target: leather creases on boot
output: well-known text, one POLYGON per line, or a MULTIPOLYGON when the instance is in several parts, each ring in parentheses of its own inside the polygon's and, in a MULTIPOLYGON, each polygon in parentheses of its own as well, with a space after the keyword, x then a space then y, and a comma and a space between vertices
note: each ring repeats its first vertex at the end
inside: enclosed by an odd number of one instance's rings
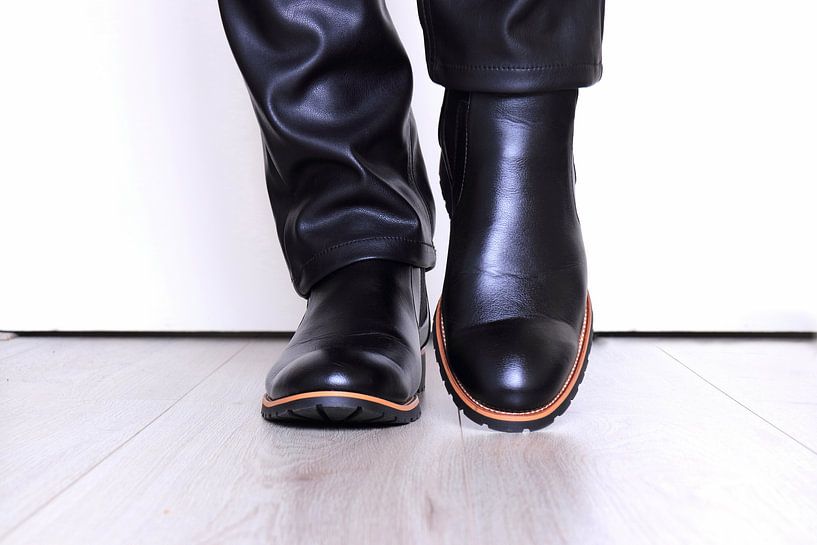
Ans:
POLYGON ((425 346, 430 338, 430 320, 423 272, 418 268, 401 263, 383 260, 366 260, 339 269, 316 284, 309 295, 306 312, 292 339, 267 376, 262 412, 268 420, 320 423, 325 424, 376 425, 408 423, 420 417, 420 396, 424 383, 425 346))
POLYGON ((573 122, 578 91, 572 90, 530 95, 502 95, 448 91, 446 95, 440 125, 442 190, 451 219, 451 236, 443 291, 435 317, 435 341, 443 379, 456 404, 474 421, 505 432, 545 427, 569 405, 584 372, 591 335, 592 311, 587 291, 585 253, 574 199, 573 122))

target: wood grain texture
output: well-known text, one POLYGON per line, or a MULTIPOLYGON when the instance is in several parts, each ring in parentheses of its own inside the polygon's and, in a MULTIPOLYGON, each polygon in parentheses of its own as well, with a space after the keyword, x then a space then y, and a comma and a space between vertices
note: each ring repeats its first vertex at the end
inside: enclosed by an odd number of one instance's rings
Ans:
POLYGON ((244 346, 246 341, 122 338, 35 338, 24 337, 8 343, 37 344, 0 360, 0 484, 0 536, 4 535, 94 467, 172 405, 187 391, 244 346))
POLYGON ((544 433, 521 437, 496 436, 465 425, 464 434, 469 485, 475 499, 477 531, 489 543, 506 538, 508 543, 713 543, 807 543, 817 530, 817 495, 813 484, 817 481, 817 457, 707 385, 654 346, 653 340, 597 339, 582 389, 570 410, 544 433), (495 498, 518 498, 499 507, 495 498))
POLYGON ((432 531, 453 541, 462 532, 454 522, 461 506, 443 501, 452 494, 462 496, 464 489, 461 461, 454 453, 461 443, 456 410, 441 398, 442 391, 436 385, 426 401, 426 413, 417 423, 404 427, 364 430, 301 429, 267 423, 260 418, 260 401, 264 376, 282 348, 281 341, 254 341, 251 346, 193 391, 175 407, 14 534, 7 543, 35 543, 47 538, 54 528, 61 528, 61 543, 348 543, 352 536, 365 543, 383 540, 402 543, 422 542, 432 531), (77 524, 77 510, 83 511, 83 521, 77 524))
POLYGON ((727 395, 801 442, 817 454, 817 343, 813 340, 773 340, 753 339, 712 340, 702 343, 693 340, 665 339, 657 343, 660 348, 727 395))
MULTIPOLYGON (((433 367, 429 369, 423 417, 414 424, 398 428, 341 430, 288 427, 264 422, 259 415, 264 375, 285 344, 279 340, 253 340, 239 353, 202 380, 138 434, 130 438, 1 541, 5 544, 117 544, 121 543, 204 544, 304 543, 475 544, 579 543, 810 544, 817 530, 817 455, 705 381, 660 349, 661 340, 597 339, 586 376, 572 408, 545 431, 518 435, 495 433, 460 420, 433 367)), ((63 426, 83 430, 91 426, 74 417, 62 420, 63 426)), ((90 398, 86 405, 106 409, 105 399, 90 398)), ((227 343, 191 339, 184 350, 196 351, 195 343, 227 343)), ((151 358, 136 358, 129 367, 149 366, 151 358)), ((42 468, 20 467, 29 477, 42 468)), ((110 339, 109 353, 117 353, 116 339, 110 339)), ((95 358, 96 365, 104 367, 109 358, 95 358)), ((115 376, 105 384, 115 389, 115 376)))
POLYGON ((32 349, 41 345, 42 343, 42 338, 36 337, 22 337, 16 336, 0 343, 0 361, 1 361, 21 352, 32 349))

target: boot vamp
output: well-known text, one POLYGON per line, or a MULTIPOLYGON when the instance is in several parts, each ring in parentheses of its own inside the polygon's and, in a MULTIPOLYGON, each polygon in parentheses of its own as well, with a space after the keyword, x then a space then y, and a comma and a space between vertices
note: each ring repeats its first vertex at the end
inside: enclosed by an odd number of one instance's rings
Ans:
POLYGON ((337 271, 315 286, 309 298, 306 313, 289 344, 269 373, 267 379, 267 393, 273 399, 310 391, 339 390, 361 393, 403 403, 418 391, 421 373, 420 351, 415 298, 411 279, 412 269, 409 265, 379 260, 372 260, 354 264, 337 271))

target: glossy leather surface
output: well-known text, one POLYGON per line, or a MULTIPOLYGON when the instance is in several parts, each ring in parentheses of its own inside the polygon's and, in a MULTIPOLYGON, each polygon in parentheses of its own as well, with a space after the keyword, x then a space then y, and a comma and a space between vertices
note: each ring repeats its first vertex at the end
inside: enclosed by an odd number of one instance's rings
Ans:
POLYGON ((428 341, 430 334, 430 320, 423 273, 420 269, 402 263, 380 260, 366 260, 341 268, 314 285, 311 292, 304 317, 289 344, 267 376, 267 395, 273 399, 307 392, 336 390, 366 394, 397 403, 405 403, 420 390, 422 370, 421 349, 428 341))
MULTIPOLYGON (((434 266, 434 208, 411 111, 412 80, 411 67, 382 0, 218 0, 227 37, 249 92, 262 132, 267 185, 279 237, 296 291, 306 298, 313 283, 351 262, 376 258, 396 260, 426 269, 434 266)), ((589 86, 601 77, 601 44, 605 0, 418 0, 430 77, 449 89, 490 92, 532 93, 589 86)))
POLYGON ((587 286, 585 253, 573 195, 574 176, 572 141, 577 90, 520 96, 447 91, 440 127, 440 138, 444 151, 441 167, 442 186, 451 219, 451 236, 441 305, 448 359, 455 376, 476 401, 492 409, 511 412, 534 411, 554 400, 569 376, 576 358, 584 316, 587 286))
POLYGON ((599 80, 602 74, 602 41, 605 0, 417 0, 425 36, 427 65, 431 78, 447 88, 467 91, 529 93, 589 86, 599 80))
POLYGON ((297 292, 307 297, 312 285, 335 270, 356 261, 377 258, 396 260, 427 269, 434 265, 435 255, 432 243, 434 206, 411 112, 412 76, 410 64, 382 0, 219 0, 219 4, 228 40, 247 86, 261 129, 264 147, 267 185, 281 245, 297 292))
MULTIPOLYGON (((262 133, 267 185, 280 240, 296 291, 309 300, 307 311, 290 345, 270 372, 267 383, 268 395, 274 398, 310 391, 346 389, 402 403, 416 393, 420 380, 419 340, 428 326, 417 326, 417 308, 425 303, 420 271, 434 266, 434 209, 410 108, 412 79, 410 66, 382 0, 218 0, 227 37, 249 92, 262 133)), ((448 351, 456 376, 481 403, 506 411, 532 410, 547 402, 566 377, 575 354, 583 315, 586 285, 585 260, 573 199, 572 126, 577 89, 600 79, 604 0, 419 0, 429 71, 433 79, 447 88, 441 123, 443 191, 453 221, 442 308, 448 335, 448 351)))

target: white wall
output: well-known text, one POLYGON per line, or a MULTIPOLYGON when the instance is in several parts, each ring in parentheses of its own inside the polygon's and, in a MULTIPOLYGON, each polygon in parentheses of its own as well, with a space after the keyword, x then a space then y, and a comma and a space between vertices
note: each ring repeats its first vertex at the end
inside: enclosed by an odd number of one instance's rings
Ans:
MULTIPOLYGON (((215 0, 46 0, 6 4, 0 23, 3 81, 0 97, 0 330, 292 330, 297 323, 304 303, 293 294, 276 239, 263 182, 260 140, 245 90, 222 33, 215 0)), ((608 4, 605 43, 605 76, 600 84, 582 93, 577 129, 578 196, 591 263, 591 285, 599 330, 813 330, 817 325, 814 246, 817 169, 814 162, 817 88, 813 72, 815 4, 804 0, 665 3, 635 0, 608 4)), ((422 41, 413 0, 390 0, 389 5, 415 65, 415 107, 429 170, 434 181, 438 156, 435 135, 441 90, 429 82, 423 64, 422 41)), ((447 222, 441 205, 437 243, 441 264, 430 276, 433 299, 440 291, 447 238, 447 222)))

